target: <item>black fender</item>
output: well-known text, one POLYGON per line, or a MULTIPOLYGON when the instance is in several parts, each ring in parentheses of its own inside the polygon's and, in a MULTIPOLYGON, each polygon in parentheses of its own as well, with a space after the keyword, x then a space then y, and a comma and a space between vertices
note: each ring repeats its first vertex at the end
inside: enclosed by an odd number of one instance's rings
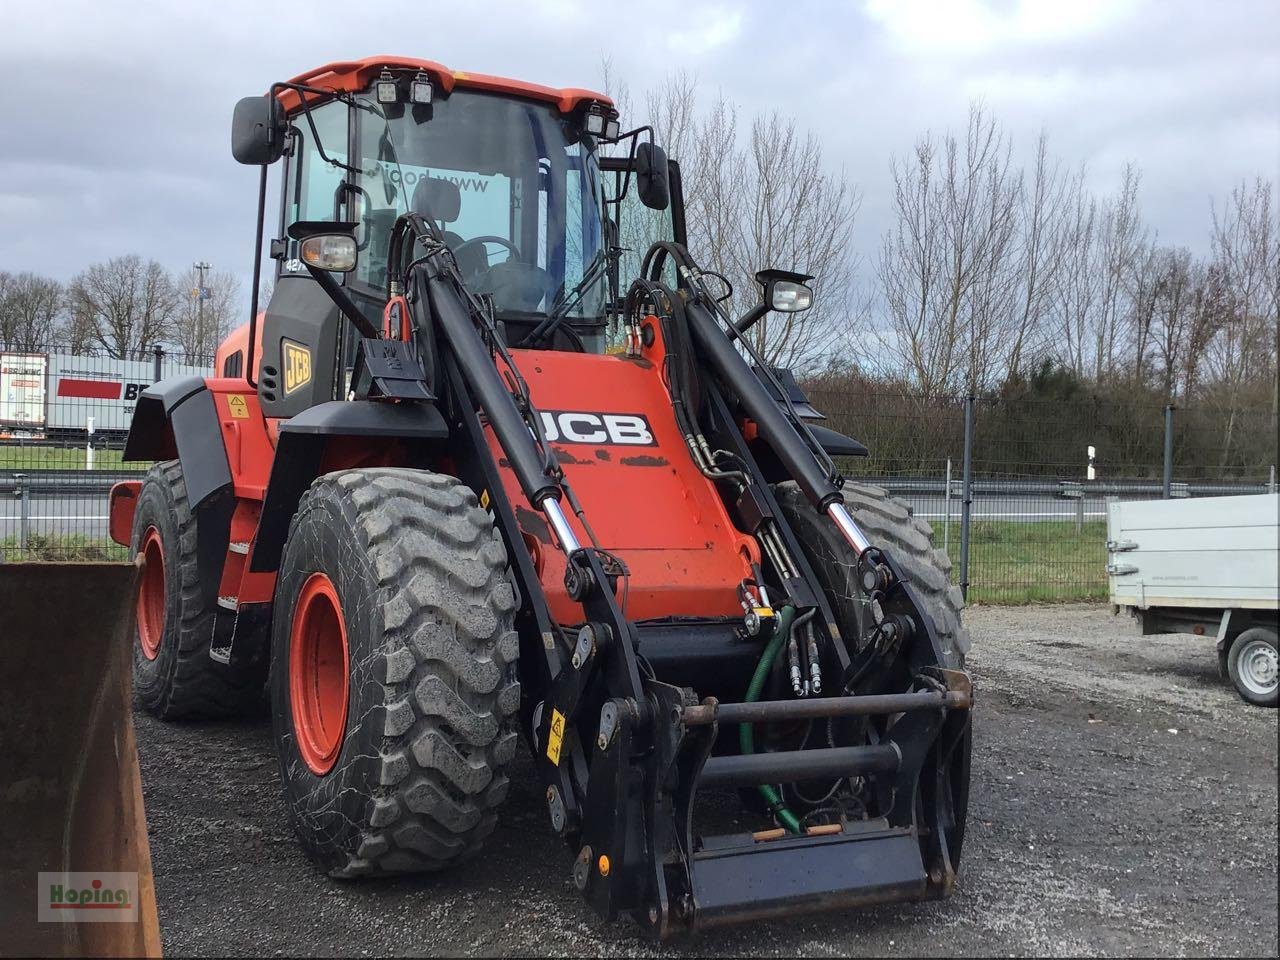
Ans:
POLYGON ((190 504, 194 512, 213 496, 232 487, 232 479, 212 394, 208 391, 204 379, 198 376, 184 376, 161 381, 145 389, 138 400, 121 459, 126 461, 178 459, 181 464, 190 504))
MULTIPOLYGON (((799 418, 803 420, 814 438, 829 456, 849 456, 862 457, 869 456, 869 449, 859 441, 813 422, 826 419, 825 415, 813 407, 802 387, 798 384, 792 371, 786 368, 774 367, 772 373, 786 393, 791 408, 799 418)), ((777 388, 769 378, 761 376, 761 370, 752 367, 770 395, 780 406, 786 406, 777 388)))
POLYGON ((823 450, 830 456, 843 456, 864 457, 869 456, 869 450, 863 443, 829 428, 807 421, 808 428, 823 450))
MULTIPOLYGON (((334 401, 317 404, 281 424, 274 458, 250 562, 252 572, 277 571, 291 521, 303 493, 320 474, 324 454, 329 441, 336 438, 363 438, 373 441, 406 440, 421 453, 425 445, 449 437, 448 425, 436 407, 429 403, 397 403, 363 400, 334 401)), ((421 464, 408 463, 404 466, 426 466, 425 458, 421 464)))
POLYGON ((232 478, 212 394, 200 376, 182 376, 161 381, 143 390, 137 403, 122 457, 126 461, 179 459, 191 511, 196 519, 198 573, 204 600, 211 605, 216 601, 230 535, 230 524, 235 504, 232 478))

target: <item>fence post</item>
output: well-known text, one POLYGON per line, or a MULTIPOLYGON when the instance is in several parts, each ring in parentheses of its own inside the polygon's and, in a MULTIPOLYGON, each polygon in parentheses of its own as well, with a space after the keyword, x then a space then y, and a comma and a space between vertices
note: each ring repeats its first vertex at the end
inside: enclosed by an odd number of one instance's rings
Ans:
POLYGON ((1163 499, 1171 499, 1172 495, 1173 460, 1173 422, 1174 408, 1173 404, 1167 404, 1164 409, 1164 448, 1163 471, 1163 499))
POLYGON ((163 379, 162 374, 162 364, 164 352, 162 346, 158 343, 153 346, 154 362, 153 381, 158 382, 163 379))
POLYGON ((952 459, 947 457, 946 468, 946 485, 944 499, 945 511, 944 518, 944 552, 949 556, 949 530, 951 518, 952 472, 952 459))
POLYGON ((960 560, 960 583, 962 595, 966 600, 969 586, 969 559, 972 492, 972 456, 975 396, 971 394, 965 397, 963 468, 963 493, 962 498, 960 560))
POLYGON ((1076 502, 1076 531, 1077 535, 1081 535, 1083 531, 1084 517, 1084 511, 1085 497, 1082 489, 1081 495, 1076 502))
POLYGON ((1268 493, 1274 494, 1277 490, 1276 475, 1276 467, 1274 464, 1270 466, 1268 486, 1268 493))
POLYGON ((18 472, 15 476, 16 487, 14 493, 19 500, 19 537, 18 546, 20 558, 25 556, 28 546, 30 515, 29 489, 26 475, 18 472))

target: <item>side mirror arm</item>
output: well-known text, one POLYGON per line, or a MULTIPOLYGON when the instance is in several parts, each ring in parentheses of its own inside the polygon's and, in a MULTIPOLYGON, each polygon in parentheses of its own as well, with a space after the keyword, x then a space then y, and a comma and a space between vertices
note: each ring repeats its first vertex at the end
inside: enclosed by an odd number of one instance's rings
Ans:
POLYGON ((744 334, 770 311, 770 307, 767 301, 763 300, 733 324, 739 335, 744 334))

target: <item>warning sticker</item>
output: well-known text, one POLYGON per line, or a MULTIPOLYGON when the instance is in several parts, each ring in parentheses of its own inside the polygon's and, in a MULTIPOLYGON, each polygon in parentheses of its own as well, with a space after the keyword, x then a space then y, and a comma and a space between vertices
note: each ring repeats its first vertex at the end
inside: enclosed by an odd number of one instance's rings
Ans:
POLYGON ((230 414, 233 418, 240 419, 247 419, 249 415, 246 399, 243 395, 228 395, 228 403, 230 414))
POLYGON ((551 719, 546 756, 558 767, 565 725, 565 716, 557 709, 553 709, 551 719))

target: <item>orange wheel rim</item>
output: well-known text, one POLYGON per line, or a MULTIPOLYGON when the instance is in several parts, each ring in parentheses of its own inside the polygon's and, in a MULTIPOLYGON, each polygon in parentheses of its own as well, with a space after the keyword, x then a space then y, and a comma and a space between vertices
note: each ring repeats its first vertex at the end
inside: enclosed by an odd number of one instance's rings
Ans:
POLYGON ((144 561, 136 607, 136 616, 140 646, 145 657, 149 660, 156 659, 164 635, 166 600, 166 583, 163 547, 160 532, 153 524, 145 530, 140 555, 144 561))
POLYGON ((349 656, 345 624, 335 586, 326 574, 316 571, 304 582, 297 601, 290 633, 289 677, 292 718, 300 755, 308 768, 319 777, 333 770, 343 742, 349 699, 349 656))

